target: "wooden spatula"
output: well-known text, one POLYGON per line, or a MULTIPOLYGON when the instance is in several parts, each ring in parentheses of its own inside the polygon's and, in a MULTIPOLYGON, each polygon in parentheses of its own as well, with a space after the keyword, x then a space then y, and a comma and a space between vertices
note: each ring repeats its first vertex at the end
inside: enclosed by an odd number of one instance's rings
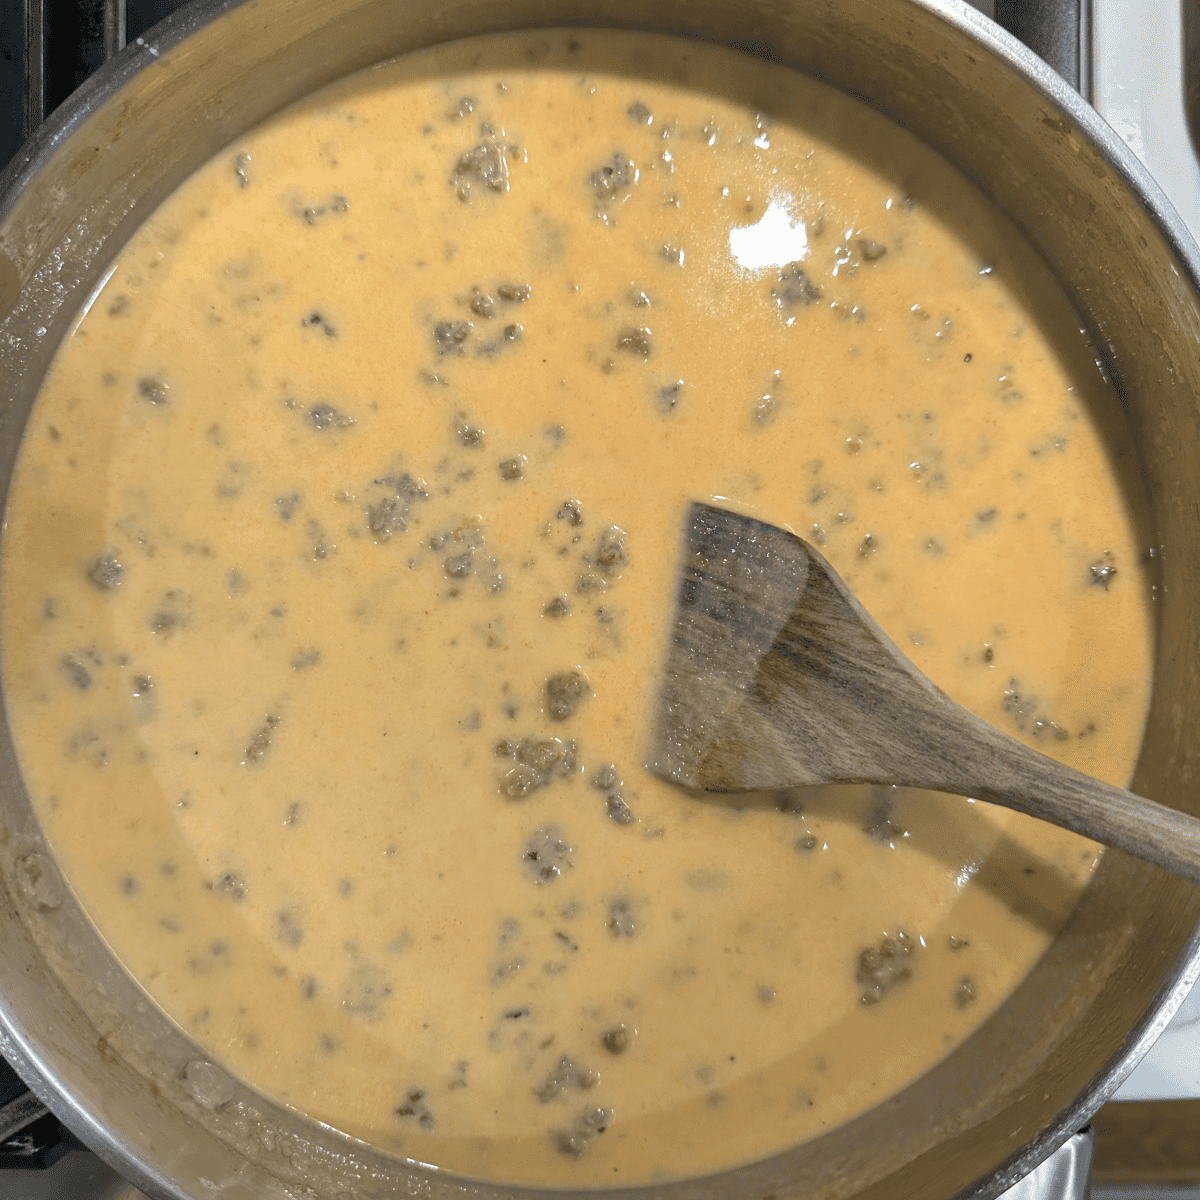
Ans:
POLYGON ((968 796, 1031 814, 1200 882, 1200 821, 1061 765, 996 730, 948 698, 920 673, 877 626, 823 557, 803 540, 780 528, 711 506, 692 504, 687 519, 684 560, 648 766, 655 773, 689 787, 712 792, 737 792, 836 782, 896 784, 968 796))

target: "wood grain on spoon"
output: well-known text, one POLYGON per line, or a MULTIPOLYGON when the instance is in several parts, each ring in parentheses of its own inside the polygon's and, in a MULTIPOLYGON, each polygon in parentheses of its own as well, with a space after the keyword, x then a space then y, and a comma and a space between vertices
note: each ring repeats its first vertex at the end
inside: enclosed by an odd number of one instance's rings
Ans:
POLYGON ((982 722, 935 687, 876 625, 822 555, 787 530, 708 505, 692 504, 688 513, 682 570, 648 767, 667 779, 708 792, 736 792, 838 782, 893 784, 964 795, 1030 814, 1200 882, 1200 821, 1055 762, 982 722))

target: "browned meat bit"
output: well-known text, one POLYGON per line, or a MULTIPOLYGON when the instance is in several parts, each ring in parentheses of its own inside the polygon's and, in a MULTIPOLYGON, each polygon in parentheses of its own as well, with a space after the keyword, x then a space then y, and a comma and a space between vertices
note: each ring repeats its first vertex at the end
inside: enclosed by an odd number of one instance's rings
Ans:
POLYGON ((279 519, 285 523, 291 520, 299 505, 301 498, 299 493, 292 493, 286 496, 280 497, 275 500, 279 519))
POLYGON ((495 316, 495 303, 491 296, 486 293, 476 285, 472 290, 469 306, 472 312, 481 317, 489 319, 495 316))
MULTIPOLYGON (((771 295, 780 309, 785 312, 814 303, 821 295, 820 288, 811 282, 804 268, 798 263, 793 262, 784 267, 779 274, 778 281, 771 291, 771 295)), ((790 325, 795 317, 787 317, 786 321, 790 325)))
POLYGON ((424 1089, 411 1089, 406 1094, 404 1101, 395 1111, 396 1116, 404 1120, 413 1121, 426 1131, 431 1131, 436 1128, 436 1121, 426 1101, 426 1093, 424 1089))
POLYGON ((233 170, 240 188, 245 188, 250 185, 250 175, 251 155, 244 153, 240 153, 235 156, 233 164, 233 170))
POLYGON ((565 616, 569 615, 570 611, 569 603, 566 596, 560 595, 555 597, 545 605, 542 611, 544 616, 554 618, 565 616))
POLYGON ((87 690, 92 684, 92 676, 84 664, 74 656, 69 654, 62 657, 61 665, 69 680, 80 690, 87 690))
POLYGON ((470 575, 472 567, 473 551, 469 549, 460 554, 449 556, 444 560, 443 566, 446 576, 453 579, 462 579, 470 575))
POLYGON ((497 139, 491 126, 485 124, 480 126, 483 139, 476 147, 461 154, 457 160, 452 180, 459 198, 464 201, 469 200, 477 188, 482 187, 494 192, 507 193, 509 189, 509 174, 506 156, 506 147, 497 139))
POLYGON ((550 783, 556 777, 569 778, 576 768, 576 747, 573 741, 565 742, 552 738, 534 740, 526 738, 516 745, 504 738, 495 744, 496 757, 516 759, 516 765, 504 775, 499 789, 507 799, 522 799, 533 791, 550 783))
POLYGON ((635 818, 632 812, 620 791, 613 791, 606 798, 606 813, 616 823, 620 825, 628 825, 633 823, 635 818))
POLYGON ((682 398, 685 384, 683 380, 677 380, 671 383, 658 387, 655 394, 655 404, 659 412, 665 415, 673 412, 678 405, 682 398))
POLYGON ((609 903, 609 913, 606 923, 607 927, 614 938, 632 938, 636 932, 636 916, 631 900, 620 896, 609 903))
POLYGON ((523 336, 523 327, 519 324, 514 323, 504 327, 503 332, 503 336, 504 340, 511 342, 519 341, 523 336))
POLYGON ((189 623, 191 616, 191 599, 187 593, 172 589, 164 593, 153 610, 148 614, 147 623, 152 632, 165 638, 173 635, 176 631, 189 623))
POLYGON ((642 102, 635 102, 628 108, 628 115, 633 122, 640 125, 650 125, 653 121, 653 117, 651 112, 642 102))
POLYGON ((533 1089, 534 1096, 543 1104, 547 1103, 562 1092, 573 1089, 578 1090, 587 1090, 599 1083, 599 1075, 563 1055, 544 1081, 533 1089))
POLYGON ((279 913, 277 917, 277 933, 280 940, 293 948, 301 946, 304 936, 304 931, 292 912, 287 909, 279 913))
POLYGON ((903 932, 884 935, 878 948, 868 946, 860 952, 855 980, 863 987, 860 999, 863 1005, 873 1005, 894 985, 911 977, 911 957, 915 947, 914 939, 903 932))
POLYGON ((598 1108, 582 1113, 568 1125, 554 1132, 552 1136, 555 1144, 562 1154, 578 1158, 584 1153, 592 1140, 598 1135, 604 1133, 611 1123, 612 1115, 608 1108, 598 1108))
POLYGON ((501 478, 507 481, 514 481, 523 477, 526 460, 521 454, 498 462, 498 468, 501 478))
POLYGON ((247 746, 244 753, 243 764, 257 763, 262 760, 271 747, 275 730, 282 720, 278 714, 270 714, 254 734, 247 746))
POLYGON ((647 360, 652 352, 651 331, 643 327, 629 329, 621 333, 616 340, 616 347, 620 350, 647 360))
POLYGON ((456 435, 460 443, 465 447, 474 449, 482 446, 485 438, 485 431, 480 428, 471 425, 461 416, 456 420, 455 429, 456 435))
POLYGON ((531 287, 526 284, 518 284, 506 283, 498 286, 496 290, 499 297, 504 301, 510 303, 523 303, 529 300, 531 293, 531 287))
POLYGON ((379 542, 387 540, 393 533, 404 532, 408 526, 408 519, 412 504, 428 498, 428 490, 424 482, 406 472, 397 475, 386 476, 373 482, 391 494, 386 494, 375 503, 367 506, 366 515, 369 530, 379 542))
POLYGON ((566 839, 561 829, 556 825, 550 825, 537 830, 530 838, 522 854, 522 861, 527 872, 536 884, 543 885, 551 882, 572 865, 571 858, 573 848, 566 839))
POLYGON ((354 417, 340 413, 335 407, 327 403, 322 403, 310 407, 309 416, 315 429, 319 431, 329 428, 348 428, 356 424, 354 417))
POLYGON ((868 262, 876 262, 887 254, 887 246, 870 238, 860 238, 857 242, 858 249, 863 259, 868 262))
POLYGON ((439 355, 456 354, 463 353, 463 344, 470 335, 474 327, 469 321, 442 321, 435 325, 432 335, 435 347, 439 355))
POLYGON ((318 311, 314 311, 301 319, 301 325, 307 328, 312 328, 320 331, 330 338, 337 338, 337 330, 324 314, 318 311))
POLYGON ((217 889, 235 901, 244 900, 247 890, 244 879, 234 871, 227 871, 220 878, 215 885, 217 889))
POLYGON ((950 935, 947 939, 947 948, 953 952, 957 952, 969 947, 970 943, 968 939, 958 937, 954 935, 950 935))
POLYGON ((167 403, 169 398, 169 386, 163 381, 153 377, 142 377, 137 384, 138 393, 140 397, 155 405, 162 405, 167 403))
POLYGON ((972 976, 964 976, 959 982, 954 993, 954 999, 957 1007, 961 1009, 966 1007, 976 999, 977 992, 975 983, 972 976))
POLYGON ((637 182, 639 172, 632 160, 625 154, 617 151, 610 160, 591 173, 590 182, 597 201, 602 204, 609 202, 637 182))
POLYGON ((627 565, 628 560, 624 545, 625 533, 619 526, 611 526, 601 534, 595 556, 596 565, 605 573, 610 573, 627 565))
POLYGON ((92 582, 99 588, 106 591, 114 590, 122 584, 125 569, 114 554, 104 554, 88 567, 87 573, 92 582))
POLYGON ((586 677, 576 671, 568 671, 555 674, 548 679, 545 687, 546 699, 546 711, 552 720, 561 721, 568 719, 592 691, 586 677))
POLYGON ((601 1037, 601 1043, 605 1050, 614 1055, 624 1054, 633 1044, 633 1031, 622 1023, 604 1032, 601 1037))
POLYGON ((1106 592, 1111 583, 1118 573, 1111 552, 1106 552, 1103 557, 1089 567, 1090 584, 1103 587, 1106 592))
POLYGON ((556 518, 561 521, 566 521, 572 526, 577 526, 583 523, 583 519, 580 502, 576 500, 567 500, 557 509, 556 518))
POLYGON ((606 813, 616 824, 627 825, 633 823, 635 818, 624 798, 619 774, 613 764, 601 766, 591 780, 591 786, 605 794, 606 813))

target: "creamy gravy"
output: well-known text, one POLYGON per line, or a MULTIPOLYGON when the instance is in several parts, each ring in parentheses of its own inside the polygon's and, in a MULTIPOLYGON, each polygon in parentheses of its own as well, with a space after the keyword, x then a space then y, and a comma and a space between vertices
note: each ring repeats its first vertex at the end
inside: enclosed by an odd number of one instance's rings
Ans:
POLYGON ((594 33, 525 35, 449 46, 365 72, 279 115, 200 170, 137 234, 58 357, 30 422, 7 512, 3 672, 25 779, 66 876, 108 941, 156 1001, 219 1062, 262 1091, 387 1149, 479 1177, 593 1187, 705 1173, 786 1148, 850 1118, 912 1081, 980 1025, 1040 956, 1089 879, 1097 847, 1049 826, 960 798, 851 787, 772 797, 694 799, 652 779, 641 766, 685 503, 715 497, 815 540, 886 630, 939 685, 978 714, 1072 765, 1123 784, 1136 756, 1149 689, 1150 628, 1137 530, 1105 430, 1116 405, 1045 270, 977 194, 925 147, 846 97, 762 62, 675 40, 594 33))

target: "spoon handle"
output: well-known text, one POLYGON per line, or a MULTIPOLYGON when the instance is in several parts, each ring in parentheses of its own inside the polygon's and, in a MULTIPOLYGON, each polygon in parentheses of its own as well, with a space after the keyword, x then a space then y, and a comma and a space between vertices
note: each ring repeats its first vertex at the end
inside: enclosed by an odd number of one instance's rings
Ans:
POLYGON ((1200 883, 1200 820, 1089 776, 1045 756, 992 728, 947 698, 941 697, 946 707, 947 731, 959 734, 942 742, 943 762, 930 764, 928 777, 912 782, 936 790, 958 792, 1032 815, 1158 865, 1193 882, 1200 883))

